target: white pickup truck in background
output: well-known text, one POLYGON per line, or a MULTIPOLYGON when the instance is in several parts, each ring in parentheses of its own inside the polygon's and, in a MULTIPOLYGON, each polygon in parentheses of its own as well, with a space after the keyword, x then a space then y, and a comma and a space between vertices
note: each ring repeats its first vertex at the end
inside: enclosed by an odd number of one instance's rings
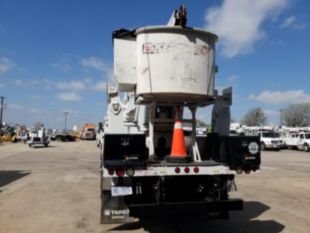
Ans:
POLYGON ((309 152, 310 150, 310 132, 302 132, 298 133, 293 133, 286 137, 285 142, 289 149, 296 149, 305 151, 309 152))
POLYGON ((282 148, 283 144, 283 140, 281 140, 279 133, 278 133, 271 131, 258 131, 258 136, 260 136, 260 142, 261 150, 270 149, 276 150, 280 150, 282 148))

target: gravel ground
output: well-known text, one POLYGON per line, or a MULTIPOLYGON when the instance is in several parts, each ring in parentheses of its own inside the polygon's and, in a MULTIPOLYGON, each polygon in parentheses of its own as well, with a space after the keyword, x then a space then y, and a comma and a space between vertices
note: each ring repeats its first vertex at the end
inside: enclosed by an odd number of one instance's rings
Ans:
POLYGON ((231 197, 242 197, 245 202, 245 210, 236 212, 232 212, 230 220, 221 220, 209 221, 191 218, 156 220, 124 224, 103 226, 99 224, 100 205, 99 176, 99 151, 96 147, 94 141, 82 141, 84 142, 53 143, 47 148, 30 148, 23 144, 0 144, 0 232, 6 233, 15 232, 31 233, 60 232, 117 232, 180 232, 245 233, 272 233, 281 232, 308 233, 310 228, 310 153, 286 150, 278 152, 268 151, 262 153, 262 168, 259 174, 243 175, 237 176, 238 191, 233 193, 231 197))

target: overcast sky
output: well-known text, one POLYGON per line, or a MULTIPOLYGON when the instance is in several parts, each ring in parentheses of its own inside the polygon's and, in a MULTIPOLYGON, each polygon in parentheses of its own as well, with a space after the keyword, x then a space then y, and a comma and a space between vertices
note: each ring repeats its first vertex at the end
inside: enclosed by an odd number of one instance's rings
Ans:
MULTIPOLYGON (((5 96, 6 107, 3 121, 31 125, 38 121, 44 122, 47 127, 64 128, 64 111, 69 111, 68 121, 69 127, 76 124, 95 123, 102 120, 106 111, 106 99, 105 92, 106 84, 113 79, 113 52, 111 32, 120 28, 135 28, 148 25, 163 25, 167 23, 172 12, 182 2, 161 0, 150 2, 133 0, 129 1, 71 0, 64 1, 58 0, 43 1, 39 0, 0 0, 0 96, 5 96)), ((232 113, 233 118, 239 120, 251 108, 262 107, 267 115, 270 123, 279 123, 279 110, 293 103, 310 102, 310 51, 309 47, 310 35, 309 29, 310 0, 221 0, 197 1, 183 1, 188 7, 188 26, 204 28, 217 34, 219 38, 217 49, 217 62, 219 69, 216 79, 216 86, 220 90, 227 86, 232 86, 234 90, 232 113)), ((201 120, 210 121, 210 110, 200 110, 198 115, 201 120)))

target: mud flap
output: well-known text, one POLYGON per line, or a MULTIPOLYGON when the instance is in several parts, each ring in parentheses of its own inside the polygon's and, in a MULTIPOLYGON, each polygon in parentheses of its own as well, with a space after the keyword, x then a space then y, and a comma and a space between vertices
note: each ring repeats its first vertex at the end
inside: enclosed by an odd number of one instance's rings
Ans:
POLYGON ((117 196, 113 197, 110 190, 103 190, 101 196, 101 224, 114 223, 124 223, 133 222, 134 220, 135 219, 129 216, 130 212, 128 206, 125 204, 123 196, 117 196))

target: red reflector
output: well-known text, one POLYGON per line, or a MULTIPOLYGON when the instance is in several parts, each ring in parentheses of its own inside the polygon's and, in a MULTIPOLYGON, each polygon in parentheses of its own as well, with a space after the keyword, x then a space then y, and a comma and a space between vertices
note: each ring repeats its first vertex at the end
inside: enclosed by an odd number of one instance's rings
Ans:
POLYGON ((124 176, 125 172, 124 169, 120 168, 116 169, 116 175, 120 177, 124 176))
POLYGON ((176 173, 180 173, 180 171, 181 171, 179 167, 176 167, 175 170, 176 173))
POLYGON ((112 176, 113 174, 114 176, 114 170, 112 169, 108 169, 108 174, 112 176))
POLYGON ((195 173, 198 173, 199 172, 199 168, 197 167, 195 167, 194 170, 195 173))
POLYGON ((190 171, 191 170, 187 167, 185 167, 184 170, 185 173, 189 173, 190 171))

